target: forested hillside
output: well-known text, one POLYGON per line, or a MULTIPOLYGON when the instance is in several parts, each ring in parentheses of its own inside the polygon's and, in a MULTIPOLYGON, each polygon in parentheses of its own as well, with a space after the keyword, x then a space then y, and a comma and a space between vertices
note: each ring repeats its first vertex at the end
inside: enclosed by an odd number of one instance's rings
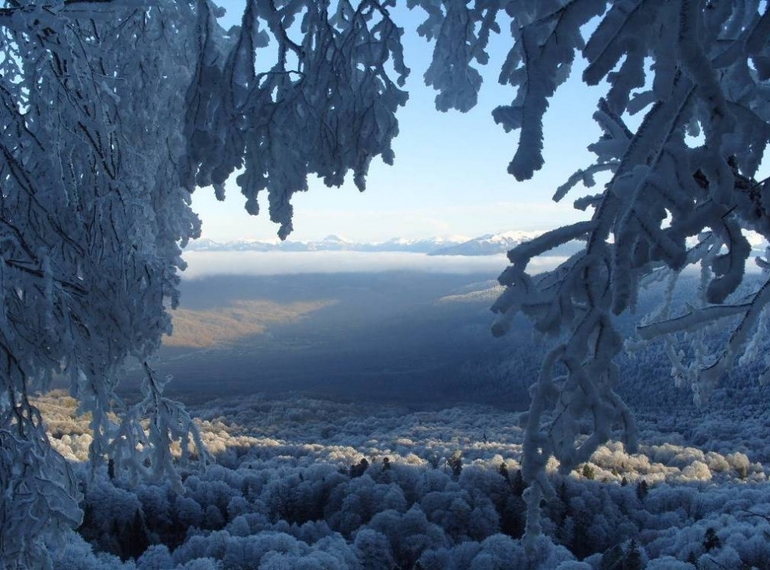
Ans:
POLYGON ((177 494, 167 482, 140 485, 122 477, 112 478, 108 466, 98 470, 93 480, 85 462, 91 437, 84 419, 73 420, 75 402, 57 393, 37 401, 47 420, 54 447, 74 463, 84 495, 85 522, 60 545, 52 545, 56 569, 232 569, 421 568, 425 570, 495 568, 581 569, 638 568, 659 569, 770 568, 770 490, 766 480, 770 449, 764 437, 770 421, 767 411, 731 423, 715 414, 698 420, 702 431, 676 432, 681 424, 667 415, 642 417, 640 453, 631 455, 616 441, 599 448, 590 461, 565 478, 547 469, 558 494, 544 505, 544 532, 529 560, 519 539, 524 529, 523 483, 520 471, 522 436, 518 414, 481 406, 465 406, 428 411, 362 403, 344 404, 293 396, 287 399, 260 396, 214 401, 192 410, 216 463, 205 472, 182 471, 184 492, 177 494))

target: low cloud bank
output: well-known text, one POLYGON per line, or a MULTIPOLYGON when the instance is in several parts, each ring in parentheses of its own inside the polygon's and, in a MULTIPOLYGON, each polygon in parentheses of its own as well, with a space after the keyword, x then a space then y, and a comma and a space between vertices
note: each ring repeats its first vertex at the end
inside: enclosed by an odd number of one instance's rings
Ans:
MULTIPOLYGON (((315 273, 344 273, 379 272, 403 270, 455 274, 489 273, 495 277, 509 265, 504 254, 485 256, 430 256, 418 253, 394 252, 360 252, 338 251, 296 252, 206 252, 192 251, 183 254, 189 268, 181 275, 186 279, 195 279, 213 275, 269 275, 315 273)), ((553 268, 565 258, 554 256, 532 261, 530 269, 545 270, 553 268)))

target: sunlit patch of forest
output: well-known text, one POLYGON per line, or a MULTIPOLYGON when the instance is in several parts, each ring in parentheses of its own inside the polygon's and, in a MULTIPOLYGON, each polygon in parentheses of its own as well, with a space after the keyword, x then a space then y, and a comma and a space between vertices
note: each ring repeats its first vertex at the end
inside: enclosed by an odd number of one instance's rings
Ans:
MULTIPOLYGON (((518 413, 475 405, 421 411, 403 407, 312 399, 296 394, 216 400, 191 409, 216 463, 203 472, 183 470, 184 493, 176 494, 168 482, 138 484, 112 474, 109 464, 92 474, 86 461, 91 440, 86 418, 75 416, 76 402, 60 392, 38 398, 54 447, 74 464, 84 493, 85 522, 56 551, 56 568, 229 568, 486 568, 554 568, 568 560, 582 560, 584 564, 568 568, 631 568, 737 568, 741 567, 770 568, 770 488, 767 477, 770 449, 729 442, 729 434, 715 432, 713 440, 697 445, 698 433, 670 433, 671 425, 659 426, 656 416, 641 420, 642 443, 640 453, 630 455, 619 442, 606 443, 580 468, 565 476, 558 475, 554 459, 547 468, 557 496, 544 503, 545 531, 531 566, 510 566, 526 559, 521 542, 525 513, 520 465, 523 438, 518 413)), ((770 424, 770 413, 764 412, 742 422, 742 433, 761 436, 770 424)), ((701 417, 705 431, 715 415, 701 417)))
POLYGON ((297 302, 286 304, 281 304, 265 300, 235 300, 231 305, 203 310, 197 310, 180 308, 173 312, 173 334, 165 338, 163 342, 164 346, 204 348, 227 343, 264 333, 269 325, 283 324, 295 322, 308 314, 330 305, 333 301, 297 302))

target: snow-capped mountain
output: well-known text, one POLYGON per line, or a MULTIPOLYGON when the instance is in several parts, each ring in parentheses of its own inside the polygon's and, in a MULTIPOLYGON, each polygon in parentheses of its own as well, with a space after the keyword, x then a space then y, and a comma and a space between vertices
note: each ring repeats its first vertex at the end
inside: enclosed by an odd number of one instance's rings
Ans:
POLYGON ((447 236, 445 237, 435 237, 423 239, 413 239, 395 238, 382 243, 374 244, 369 244, 367 251, 399 251, 419 253, 430 253, 442 248, 459 244, 467 240, 467 237, 461 236, 447 236))
POLYGON ((507 252, 521 242, 531 240, 543 232, 521 231, 508 231, 495 234, 489 234, 466 241, 459 244, 455 244, 430 252, 430 255, 462 255, 467 256, 490 255, 507 252))
MULTIPOLYGON (((261 252, 274 251, 301 252, 324 251, 393 252, 421 253, 431 255, 464 256, 479 256, 505 253, 520 243, 537 237, 542 232, 530 231, 508 231, 495 234, 489 234, 472 239, 462 236, 447 236, 417 239, 394 238, 384 242, 370 243, 353 242, 335 235, 330 235, 319 241, 305 241, 255 240, 245 239, 224 243, 220 243, 204 238, 192 242, 187 246, 187 251, 257 251, 261 252)), ((568 245, 548 253, 555 255, 565 255, 574 253, 579 245, 568 245)))
MULTIPOLYGON (((330 235, 319 241, 291 241, 242 239, 225 243, 219 243, 210 239, 203 238, 190 242, 186 251, 254 251, 261 252, 274 251, 297 252, 328 251, 387 252, 399 252, 420 253, 437 256, 476 256, 504 254, 519 244, 539 236, 543 232, 514 230, 492 234, 488 234, 472 239, 462 236, 449 236, 414 239, 394 238, 383 242, 371 243, 354 242, 335 235, 330 235)), ((751 245, 754 255, 764 255, 767 244, 762 236, 748 230, 745 234, 751 245)), ((549 251, 544 255, 563 256, 572 255, 583 246, 582 242, 575 241, 549 251)))
MULTIPOLYGON (((515 230, 493 234, 489 234, 459 243, 449 244, 444 247, 426 251, 429 255, 444 256, 479 256, 506 253, 521 243, 536 238, 544 232, 534 231, 521 231, 515 230)), ((754 255, 765 255, 767 243, 763 236, 753 231, 745 231, 744 234, 751 246, 754 255)), ((580 241, 573 241, 548 251, 543 255, 552 256, 571 256, 583 247, 584 243, 580 241)), ((698 241, 693 238, 692 246, 698 241)))
POLYGON ((466 242, 468 238, 461 236, 439 237, 423 239, 411 239, 395 238, 381 243, 364 243, 348 241, 338 236, 330 235, 319 241, 278 241, 240 240, 224 243, 220 243, 204 238, 192 242, 185 248, 189 251, 336 251, 389 252, 430 253, 440 249, 466 242))

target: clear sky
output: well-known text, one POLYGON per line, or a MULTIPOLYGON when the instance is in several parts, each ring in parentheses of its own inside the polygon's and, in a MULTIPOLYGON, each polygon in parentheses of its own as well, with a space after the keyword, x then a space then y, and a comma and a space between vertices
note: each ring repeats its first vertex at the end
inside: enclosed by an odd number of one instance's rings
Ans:
MULTIPOLYGON (((505 171, 516 149, 518 133, 506 133, 491 118, 491 111, 498 105, 510 103, 515 94, 511 88, 498 85, 497 76, 511 39, 498 39, 491 48, 491 63, 482 70, 484 80, 477 107, 466 114, 436 112, 433 101, 436 93, 424 85, 423 76, 433 48, 413 31, 422 20, 422 10, 408 11, 402 2, 392 17, 407 30, 404 40, 406 64, 413 70, 405 86, 411 95, 406 107, 399 110, 400 135, 394 140, 395 166, 386 166, 379 158, 372 162, 366 191, 360 194, 351 181, 340 188, 328 188, 319 180, 310 180, 310 191, 293 197, 295 211, 293 240, 311 240, 334 234, 353 241, 383 241, 394 237, 413 238, 455 235, 471 237, 508 230, 544 230, 580 219, 587 215, 573 210, 571 194, 559 205, 551 201, 554 190, 576 170, 591 163, 586 146, 597 139, 601 132, 591 118, 599 94, 580 83, 580 69, 574 69, 571 78, 557 93, 545 118, 545 167, 530 181, 521 184, 505 171)), ((268 220, 266 196, 260 202, 264 210, 257 218, 246 214, 240 192, 233 178, 227 184, 227 201, 217 202, 211 189, 197 189, 192 205, 203 221, 203 236, 220 242, 244 238, 273 240, 279 227, 268 220)), ((244 0, 222 0, 217 3, 229 9, 223 25, 238 23, 244 0)))

